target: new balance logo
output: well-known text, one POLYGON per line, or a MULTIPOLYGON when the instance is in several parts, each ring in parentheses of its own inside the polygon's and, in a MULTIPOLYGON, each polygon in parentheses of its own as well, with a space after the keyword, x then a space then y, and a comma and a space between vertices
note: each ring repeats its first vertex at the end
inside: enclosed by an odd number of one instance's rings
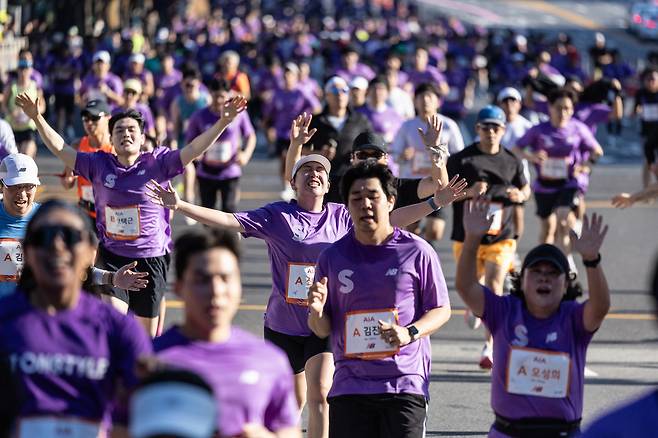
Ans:
POLYGON ((389 268, 386 273, 385 276, 393 276, 397 275, 398 269, 396 268, 389 268))
POLYGON ((557 336, 558 338, 557 332, 552 332, 548 334, 547 334, 545 342, 548 343, 554 342, 557 341, 557 336))

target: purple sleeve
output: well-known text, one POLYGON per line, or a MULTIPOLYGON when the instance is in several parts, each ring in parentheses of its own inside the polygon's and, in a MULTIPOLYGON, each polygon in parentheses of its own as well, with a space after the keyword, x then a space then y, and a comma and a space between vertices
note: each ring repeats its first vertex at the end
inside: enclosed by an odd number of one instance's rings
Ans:
POLYGON ((155 125, 154 118, 152 112, 149 107, 145 105, 143 109, 142 114, 144 118, 144 123, 145 131, 150 131, 151 129, 155 129, 155 125))
POLYGON ((538 125, 528 129, 524 135, 516 142, 516 146, 520 148, 524 148, 530 146, 531 149, 534 150, 535 146, 538 129, 537 128, 538 125))
POLYGON ((573 309, 570 315, 571 317, 574 330, 575 338, 583 340, 586 346, 591 340, 593 336, 596 331, 590 332, 585 328, 583 319, 584 315, 585 302, 583 303, 572 302, 573 309))
POLYGON ((110 88, 116 93, 120 95, 123 94, 123 84, 120 78, 116 76, 112 77, 108 84, 109 89, 110 88))
POLYGON ((145 331, 132 315, 127 316, 121 315, 116 321, 118 334, 114 348, 114 353, 118 359, 115 363, 117 363, 118 373, 124 385, 129 388, 137 384, 138 379, 135 373, 135 365, 137 360, 141 357, 151 356, 153 352, 152 346, 152 342, 145 331))
POLYGON ((585 125, 581 123, 579 126, 579 131, 581 138, 581 142, 580 149, 583 151, 587 151, 592 152, 595 148, 600 147, 598 142, 590 130, 585 125))
POLYGON ((243 234, 244 237, 254 237, 266 240, 273 231, 271 227, 273 216, 272 212, 268 204, 258 209, 242 212, 234 213, 234 216, 240 224, 245 230, 243 234))
POLYGON ((586 121, 582 121, 588 126, 601 124, 602 123, 608 122, 612 109, 609 105, 603 104, 596 104, 591 107, 589 116, 586 121))
POLYGON ((501 324, 504 324, 504 320, 508 313, 508 299, 494 294, 489 288, 482 286, 485 304, 483 314, 481 317, 487 327, 492 334, 496 333, 501 324))
POLYGON ((331 285, 332 279, 330 278, 329 271, 328 261, 329 257, 326 254, 327 250, 323 250, 318 257, 316 265, 314 282, 318 282, 324 277, 328 277, 327 292, 327 299, 324 306, 324 314, 331 318, 333 316, 331 312, 332 304, 331 295, 332 283, 331 285))
POLYGON ((297 405, 294 393, 294 381, 292 371, 286 357, 281 357, 281 374, 277 379, 271 395, 270 402, 265 410, 264 419, 264 426, 269 430, 275 432, 281 429, 293 427, 297 426, 299 417, 297 405))
POLYGON ((184 167, 181 161, 180 154, 180 150, 171 150, 164 147, 159 147, 154 153, 160 164, 163 174, 164 179, 168 180, 183 173, 184 167))
POLYGON ((92 166, 92 153, 77 152, 75 166, 74 170, 76 174, 81 176, 90 181, 94 180, 93 179, 92 171, 100 166, 92 166))
POLYGON ((202 123, 202 119, 200 111, 196 111, 189 119, 185 135, 185 144, 189 144, 192 140, 202 133, 201 125, 202 123))
POLYGON ((316 108, 320 108, 321 104, 319 100, 318 100, 316 96, 310 93, 304 93, 304 95, 306 99, 307 106, 306 110, 310 112, 311 113, 313 113, 316 108))
POLYGON ((450 305, 447 286, 438 257, 435 253, 433 253, 428 250, 423 250, 421 253, 420 262, 422 263, 420 271, 420 291, 423 311, 426 312, 439 307, 449 307, 450 305))
POLYGON ((240 131, 243 137, 247 137, 250 136, 255 133, 255 130, 251 121, 250 118, 246 112, 243 112, 240 121, 240 131))
POLYGON ((541 101, 535 100, 533 101, 534 107, 533 109, 537 112, 548 115, 549 113, 549 106, 548 101, 541 101))

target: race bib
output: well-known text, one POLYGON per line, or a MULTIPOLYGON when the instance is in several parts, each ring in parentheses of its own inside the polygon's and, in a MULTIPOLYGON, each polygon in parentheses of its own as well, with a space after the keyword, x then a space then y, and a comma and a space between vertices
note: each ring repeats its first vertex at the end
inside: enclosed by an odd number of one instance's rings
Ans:
POLYGON ((428 151, 424 150, 416 150, 413 157, 412 166, 412 170, 415 174, 422 175, 430 175, 433 163, 428 151))
POLYGON ((551 398, 563 398, 567 396, 570 373, 570 358, 568 354, 541 350, 517 347, 511 347, 507 373, 507 392, 515 394, 528 395, 551 398))
POLYGON ((93 187, 90 185, 84 184, 86 185, 80 185, 81 193, 81 200, 89 202, 94 203, 94 196, 93 187))
POLYGON ((286 302, 293 304, 304 306, 308 306, 308 297, 309 289, 313 283, 315 272, 315 264, 289 263, 288 270, 286 293, 286 302))
POLYGON ((140 225, 139 206, 133 206, 117 208, 106 206, 105 209, 105 214, 106 232, 107 236, 117 240, 136 240, 140 235, 140 225))
POLYGON ((22 270, 24 260, 23 257, 23 251, 21 242, 17 239, 7 238, 0 238, 0 281, 7 282, 16 282, 18 279, 22 270))
POLYGON ((489 204, 488 217, 493 217, 493 220, 486 234, 492 235, 496 235, 500 233, 502 226, 503 212, 504 212, 502 203, 493 202, 489 204))
POLYGON ((398 320, 397 309, 385 309, 383 310, 372 310, 348 312, 345 317, 345 338, 344 353, 346 358, 354 358, 370 360, 383 358, 395 355, 399 351, 399 347, 393 346, 382 339, 380 335, 379 325, 378 320, 386 322, 397 324, 398 320))
POLYGON ((105 438, 106 434, 99 423, 69 418, 45 417, 21 418, 18 428, 18 438, 32 438, 37 437, 60 438, 105 438))
POLYGON ((222 141, 224 142, 217 141, 206 151, 205 156, 205 161, 209 164, 223 164, 227 162, 231 159, 233 150, 231 142, 227 141, 222 141))
POLYGON ((541 177, 545 179, 567 179, 568 175, 568 163, 566 158, 548 158, 541 163, 540 170, 541 177))

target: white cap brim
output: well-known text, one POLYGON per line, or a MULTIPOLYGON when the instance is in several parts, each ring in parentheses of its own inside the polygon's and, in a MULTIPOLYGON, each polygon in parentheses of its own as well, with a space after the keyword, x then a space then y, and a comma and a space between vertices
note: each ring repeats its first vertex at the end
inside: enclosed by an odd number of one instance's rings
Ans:
POLYGON ((311 162, 316 162, 322 165, 329 176, 331 170, 331 166, 330 162, 327 158, 322 155, 318 154, 311 154, 301 157, 295 164, 292 171, 292 178, 294 178, 298 170, 305 164, 311 162))
POLYGON ((41 185, 39 178, 37 178, 26 176, 18 176, 20 177, 8 178, 2 178, 3 183, 7 186, 13 186, 23 184, 28 184, 41 185))

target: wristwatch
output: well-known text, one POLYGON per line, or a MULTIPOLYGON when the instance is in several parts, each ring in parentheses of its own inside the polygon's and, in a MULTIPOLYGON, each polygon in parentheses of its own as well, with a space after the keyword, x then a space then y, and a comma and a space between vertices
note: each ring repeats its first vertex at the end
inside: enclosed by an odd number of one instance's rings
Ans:
POLYGON ((409 325, 411 326, 407 326, 407 329, 412 342, 416 340, 419 333, 418 329, 413 325, 409 325))
POLYGON ((431 197, 427 199, 428 206, 429 205, 432 209, 434 211, 438 211, 441 207, 437 205, 433 198, 434 197, 431 197))

